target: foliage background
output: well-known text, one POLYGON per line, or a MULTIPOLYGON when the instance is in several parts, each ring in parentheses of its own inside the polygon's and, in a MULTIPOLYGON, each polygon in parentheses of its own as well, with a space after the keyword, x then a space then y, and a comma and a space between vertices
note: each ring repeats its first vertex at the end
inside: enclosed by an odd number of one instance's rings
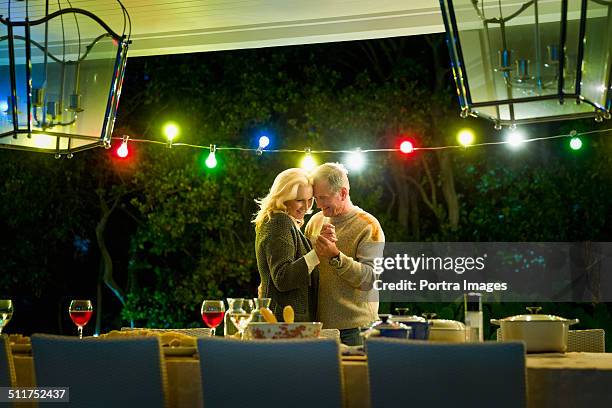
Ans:
MULTIPOLYGON (((0 191, 0 271, 0 285, 5 295, 16 299, 16 312, 7 332, 73 332, 65 310, 71 297, 89 297, 96 300, 97 322, 86 330, 104 331, 129 324, 163 327, 201 326, 198 307, 203 299, 253 295, 258 282, 253 245, 255 235, 250 221, 256 209, 254 199, 265 194, 277 172, 297 165, 301 155, 219 151, 219 166, 213 171, 204 169, 205 150, 130 143, 130 158, 121 161, 110 152, 99 149, 78 154, 71 160, 0 150, 3 187, 0 191)), ((420 146, 453 144, 456 131, 465 125, 476 129, 481 140, 496 141, 504 137, 487 122, 459 119, 441 35, 358 42, 130 59, 115 134, 161 141, 161 126, 170 119, 181 125, 180 142, 208 146, 254 146, 261 133, 271 134, 274 148, 352 149, 356 148, 397 147, 400 135, 408 135, 420 146)), ((407 156, 395 154, 370 154, 365 172, 351 175, 353 201, 378 217, 389 241, 611 241, 612 219, 610 200, 612 193, 609 134, 585 139, 585 147, 575 154, 561 140, 533 143, 510 155, 503 146, 419 153, 407 156)), ((600 327, 612 332, 611 306, 604 303, 544 305, 547 312, 581 319, 583 328, 600 327)), ((603 128, 590 120, 563 124, 526 127, 529 135, 548 135, 603 128)), ((441 317, 463 319, 461 304, 413 304, 412 313, 436 311, 441 317)), ((523 304, 490 304, 485 317, 502 317, 523 312, 523 304)), ((337 155, 320 155, 319 162, 343 159, 337 155)), ((384 304, 382 310, 392 310, 396 305, 384 304)))

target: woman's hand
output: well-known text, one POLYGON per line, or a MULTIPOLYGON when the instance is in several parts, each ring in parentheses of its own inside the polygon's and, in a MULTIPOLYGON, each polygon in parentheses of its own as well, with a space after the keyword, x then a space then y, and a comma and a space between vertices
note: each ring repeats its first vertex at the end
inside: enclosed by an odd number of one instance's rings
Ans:
POLYGON ((331 241, 321 234, 319 236, 314 244, 315 251, 319 257, 330 258, 337 256, 340 252, 336 246, 335 241, 331 241))
POLYGON ((332 224, 327 223, 322 226, 321 230, 320 235, 324 236, 326 239, 332 242, 337 242, 337 239, 335 231, 335 226, 332 224))

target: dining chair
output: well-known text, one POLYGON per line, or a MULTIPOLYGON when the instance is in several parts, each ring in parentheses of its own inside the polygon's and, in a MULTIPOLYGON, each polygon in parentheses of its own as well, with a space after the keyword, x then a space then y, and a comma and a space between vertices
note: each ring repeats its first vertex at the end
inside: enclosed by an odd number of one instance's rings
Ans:
POLYGON ((5 333, 0 336, 0 387, 14 387, 16 384, 15 368, 14 370, 13 360, 8 337, 5 333))
MULTIPOLYGON (((134 337, 106 339, 96 338, 82 338, 50 335, 34 334, 31 339, 36 381, 38 387, 69 387, 69 402, 64 405, 73 408, 85 407, 89 408, 108 407, 113 408, 142 407, 161 408, 167 406, 167 380, 164 362, 158 337, 134 337)), ((53 406, 61 406, 60 402, 53 406)))
POLYGON ((568 337, 567 352, 586 352, 605 353, 605 329, 587 329, 585 330, 568 330, 568 337))
POLYGON ((334 339, 251 340, 247 341, 211 338, 198 338, 198 346, 204 407, 247 407, 254 408, 285 407, 298 408, 302 407, 333 408, 341 408, 343 404, 339 346, 334 339))
MULTIPOLYGON (((605 329, 586 329, 584 330, 568 330, 567 343, 567 352, 584 352, 605 353, 605 329)), ((500 327, 496 331, 496 341, 505 341, 500 327)))
POLYGON ((340 331, 337 329, 321 329, 320 333, 320 337, 326 338, 330 338, 335 340, 340 343, 340 331))
POLYGON ((435 407, 470 407, 523 408, 526 404, 525 350, 523 343, 499 343, 493 342, 457 344, 437 344, 426 342, 376 338, 367 340, 367 356, 372 408, 396 406, 435 407))

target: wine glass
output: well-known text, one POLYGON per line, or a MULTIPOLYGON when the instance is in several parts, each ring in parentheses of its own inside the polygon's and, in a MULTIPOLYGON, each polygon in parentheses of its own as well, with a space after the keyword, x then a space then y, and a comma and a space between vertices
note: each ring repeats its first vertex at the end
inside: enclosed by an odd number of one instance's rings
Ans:
POLYGON ((212 336, 215 336, 215 330, 218 325, 223 321, 225 310, 225 303, 221 300, 204 300, 201 307, 201 312, 202 318, 205 324, 212 329, 212 336))
POLYGON ((242 340, 244 337, 244 332, 246 328, 250 322, 252 318, 251 313, 233 313, 229 315, 232 322, 238 330, 239 336, 242 340))
POLYGON ((0 299, 0 335, 4 327, 11 319, 13 314, 13 307, 12 300, 8 299, 0 299))
POLYGON ((80 340, 82 336, 83 327, 87 324, 91 317, 93 312, 92 304, 90 300, 72 300, 69 307, 69 314, 72 320, 77 326, 80 340))

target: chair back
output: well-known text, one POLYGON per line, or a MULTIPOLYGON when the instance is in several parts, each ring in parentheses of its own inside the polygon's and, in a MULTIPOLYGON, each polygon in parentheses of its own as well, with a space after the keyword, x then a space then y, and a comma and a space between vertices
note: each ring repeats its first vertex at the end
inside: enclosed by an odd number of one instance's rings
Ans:
POLYGON ((586 352, 605 353, 605 329, 588 329, 584 330, 568 330, 568 343, 567 352, 586 352))
MULTIPOLYGON (((605 353, 605 329, 587 329, 585 330, 568 330, 567 343, 567 352, 588 352, 605 353)), ((496 329, 496 340, 499 341, 505 341, 504 340, 501 328, 496 329)))
POLYGON ((320 333, 320 337, 326 338, 330 338, 335 340, 340 343, 340 331, 337 329, 321 329, 320 333))
POLYGON ((471 407, 522 408, 526 406, 525 351, 523 343, 500 343, 492 342, 482 343, 448 344, 388 339, 370 339, 367 343, 368 365, 372 408, 395 406, 460 407, 471 407))
POLYGON ((285 407, 298 408, 302 407, 335 408, 342 408, 342 389, 339 346, 334 339, 259 340, 243 341, 210 337, 198 339, 198 346, 204 407, 249 407, 254 408, 285 407))
POLYGON ((31 339, 34 362, 36 382, 39 387, 69 386, 69 403, 65 405, 72 408, 83 407, 91 408, 104 407, 116 408, 139 407, 163 408, 166 404, 167 379, 159 339, 155 337, 114 338, 110 339, 88 338, 81 339, 74 337, 34 334, 31 339))
POLYGON ((7 335, 3 334, 0 337, 0 387, 14 387, 16 383, 15 371, 13 363, 12 354, 10 348, 9 339, 7 335))

